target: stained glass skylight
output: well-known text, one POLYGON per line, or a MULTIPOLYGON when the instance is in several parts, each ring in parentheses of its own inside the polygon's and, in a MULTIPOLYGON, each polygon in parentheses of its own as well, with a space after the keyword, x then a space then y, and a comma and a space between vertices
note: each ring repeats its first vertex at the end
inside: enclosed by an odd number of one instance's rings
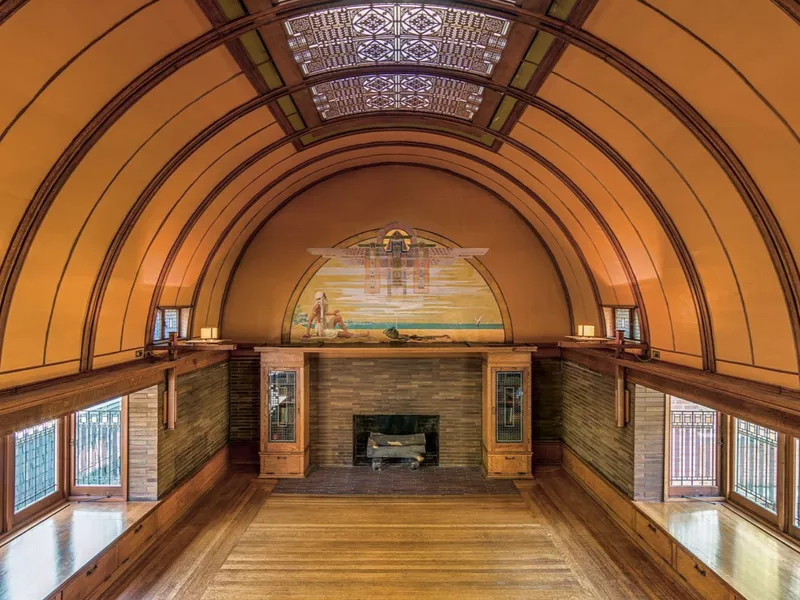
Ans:
POLYGON ((359 65, 386 64, 411 64, 440 66, 483 75, 490 75, 494 66, 500 61, 511 23, 505 19, 479 12, 452 7, 411 4, 358 5, 322 10, 289 19, 284 23, 288 37, 288 42, 296 60, 306 75, 331 71, 359 65))
POLYGON ((415 111, 432 112, 471 120, 481 103, 484 87, 475 84, 438 76, 410 74, 385 74, 343 78, 311 87, 313 99, 322 118, 327 119, 354 114, 387 110, 415 111))

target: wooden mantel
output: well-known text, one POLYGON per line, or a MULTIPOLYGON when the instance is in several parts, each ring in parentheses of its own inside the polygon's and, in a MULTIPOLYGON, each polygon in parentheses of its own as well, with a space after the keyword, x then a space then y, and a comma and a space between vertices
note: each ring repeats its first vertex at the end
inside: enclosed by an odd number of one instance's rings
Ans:
POLYGON ((392 342, 376 344, 354 343, 327 343, 255 346, 254 351, 263 353, 271 352, 311 354, 344 357, 390 358, 411 356, 422 357, 432 357, 476 355, 505 354, 510 352, 533 353, 538 350, 537 345, 525 344, 510 345, 504 344, 497 344, 487 345, 467 343, 425 343, 392 342))

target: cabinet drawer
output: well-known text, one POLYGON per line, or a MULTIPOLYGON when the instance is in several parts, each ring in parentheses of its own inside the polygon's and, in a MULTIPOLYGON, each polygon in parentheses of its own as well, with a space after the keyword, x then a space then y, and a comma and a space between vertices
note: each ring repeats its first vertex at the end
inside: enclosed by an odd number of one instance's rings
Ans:
POLYGON ((303 465, 303 455, 267 455, 261 457, 261 470, 262 474, 271 475, 280 475, 301 474, 304 472, 303 465))
POLYGON ((156 533, 157 527, 156 518, 155 514, 151 514, 124 535, 118 543, 118 558, 120 566, 125 565, 134 554, 156 533))
POLYGON ((506 455, 489 455, 489 472, 495 474, 503 474, 507 475, 526 474, 530 474, 530 461, 531 457, 526 455, 519 455, 510 454, 506 455))
POLYGON ((102 556, 94 561, 78 574, 74 580, 63 589, 63 600, 82 600, 88 597, 105 581, 111 576, 118 566, 117 546, 114 546, 102 556))
POLYGON ((675 569, 688 583, 704 597, 710 600, 734 600, 734 595, 710 569, 698 561, 689 553, 682 548, 678 548, 677 552, 675 569))
POLYGON ((641 513, 635 512, 635 531, 651 548, 667 562, 671 564, 671 557, 672 543, 670 537, 660 529, 648 518, 641 513))

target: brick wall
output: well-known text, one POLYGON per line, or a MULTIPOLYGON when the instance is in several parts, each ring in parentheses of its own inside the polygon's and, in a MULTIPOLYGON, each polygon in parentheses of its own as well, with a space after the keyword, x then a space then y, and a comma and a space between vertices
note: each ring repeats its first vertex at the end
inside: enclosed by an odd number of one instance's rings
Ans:
POLYGON ((344 359, 320 358, 312 362, 310 375, 311 383, 311 461, 317 465, 352 465, 352 423, 354 414, 436 414, 440 416, 439 448, 441 465, 479 465, 481 460, 481 405, 482 371, 480 358, 413 359, 344 359))
POLYGON ((260 373, 260 356, 232 356, 230 362, 230 436, 231 442, 259 442, 260 373))
MULTIPOLYGON (((158 434, 158 497, 163 496, 184 478, 192 474, 201 467, 229 441, 229 364, 225 362, 180 376, 177 381, 178 403, 176 428, 171 431, 161 427, 158 434)), ((163 408, 163 385, 159 385, 159 416, 163 408)))
POLYGON ((565 444, 629 496, 634 497, 634 439, 635 421, 623 428, 616 427, 614 402, 615 381, 613 377, 601 374, 571 362, 562 361, 562 438, 565 444))
POLYGON ((635 426, 634 463, 634 500, 659 502, 663 500, 664 476, 665 394, 639 385, 630 386, 633 392, 632 400, 635 426))
POLYGON ((557 440, 561 439, 562 403, 562 384, 561 359, 538 359, 532 361, 532 436, 534 441, 557 440))
POLYGON ((159 386, 155 385, 149 388, 128 395, 128 500, 135 501, 156 500, 158 495, 158 434, 161 426, 159 408, 159 386))

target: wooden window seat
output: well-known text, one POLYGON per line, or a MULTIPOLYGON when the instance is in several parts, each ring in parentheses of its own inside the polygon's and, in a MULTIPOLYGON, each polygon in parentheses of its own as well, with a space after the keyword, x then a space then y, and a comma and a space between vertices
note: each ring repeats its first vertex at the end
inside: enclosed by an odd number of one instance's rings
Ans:
POLYGON ((150 544, 188 510, 228 469, 228 447, 218 453, 202 468, 158 502, 72 502, 0 546, 0 600, 81 600, 91 597, 121 575, 150 544))
POLYGON ((697 501, 656 503, 632 501, 589 465, 568 448, 563 447, 563 466, 595 499, 604 509, 631 537, 669 572, 680 579, 701 596, 710 600, 800 600, 800 553, 789 541, 785 541, 719 502, 697 501))

